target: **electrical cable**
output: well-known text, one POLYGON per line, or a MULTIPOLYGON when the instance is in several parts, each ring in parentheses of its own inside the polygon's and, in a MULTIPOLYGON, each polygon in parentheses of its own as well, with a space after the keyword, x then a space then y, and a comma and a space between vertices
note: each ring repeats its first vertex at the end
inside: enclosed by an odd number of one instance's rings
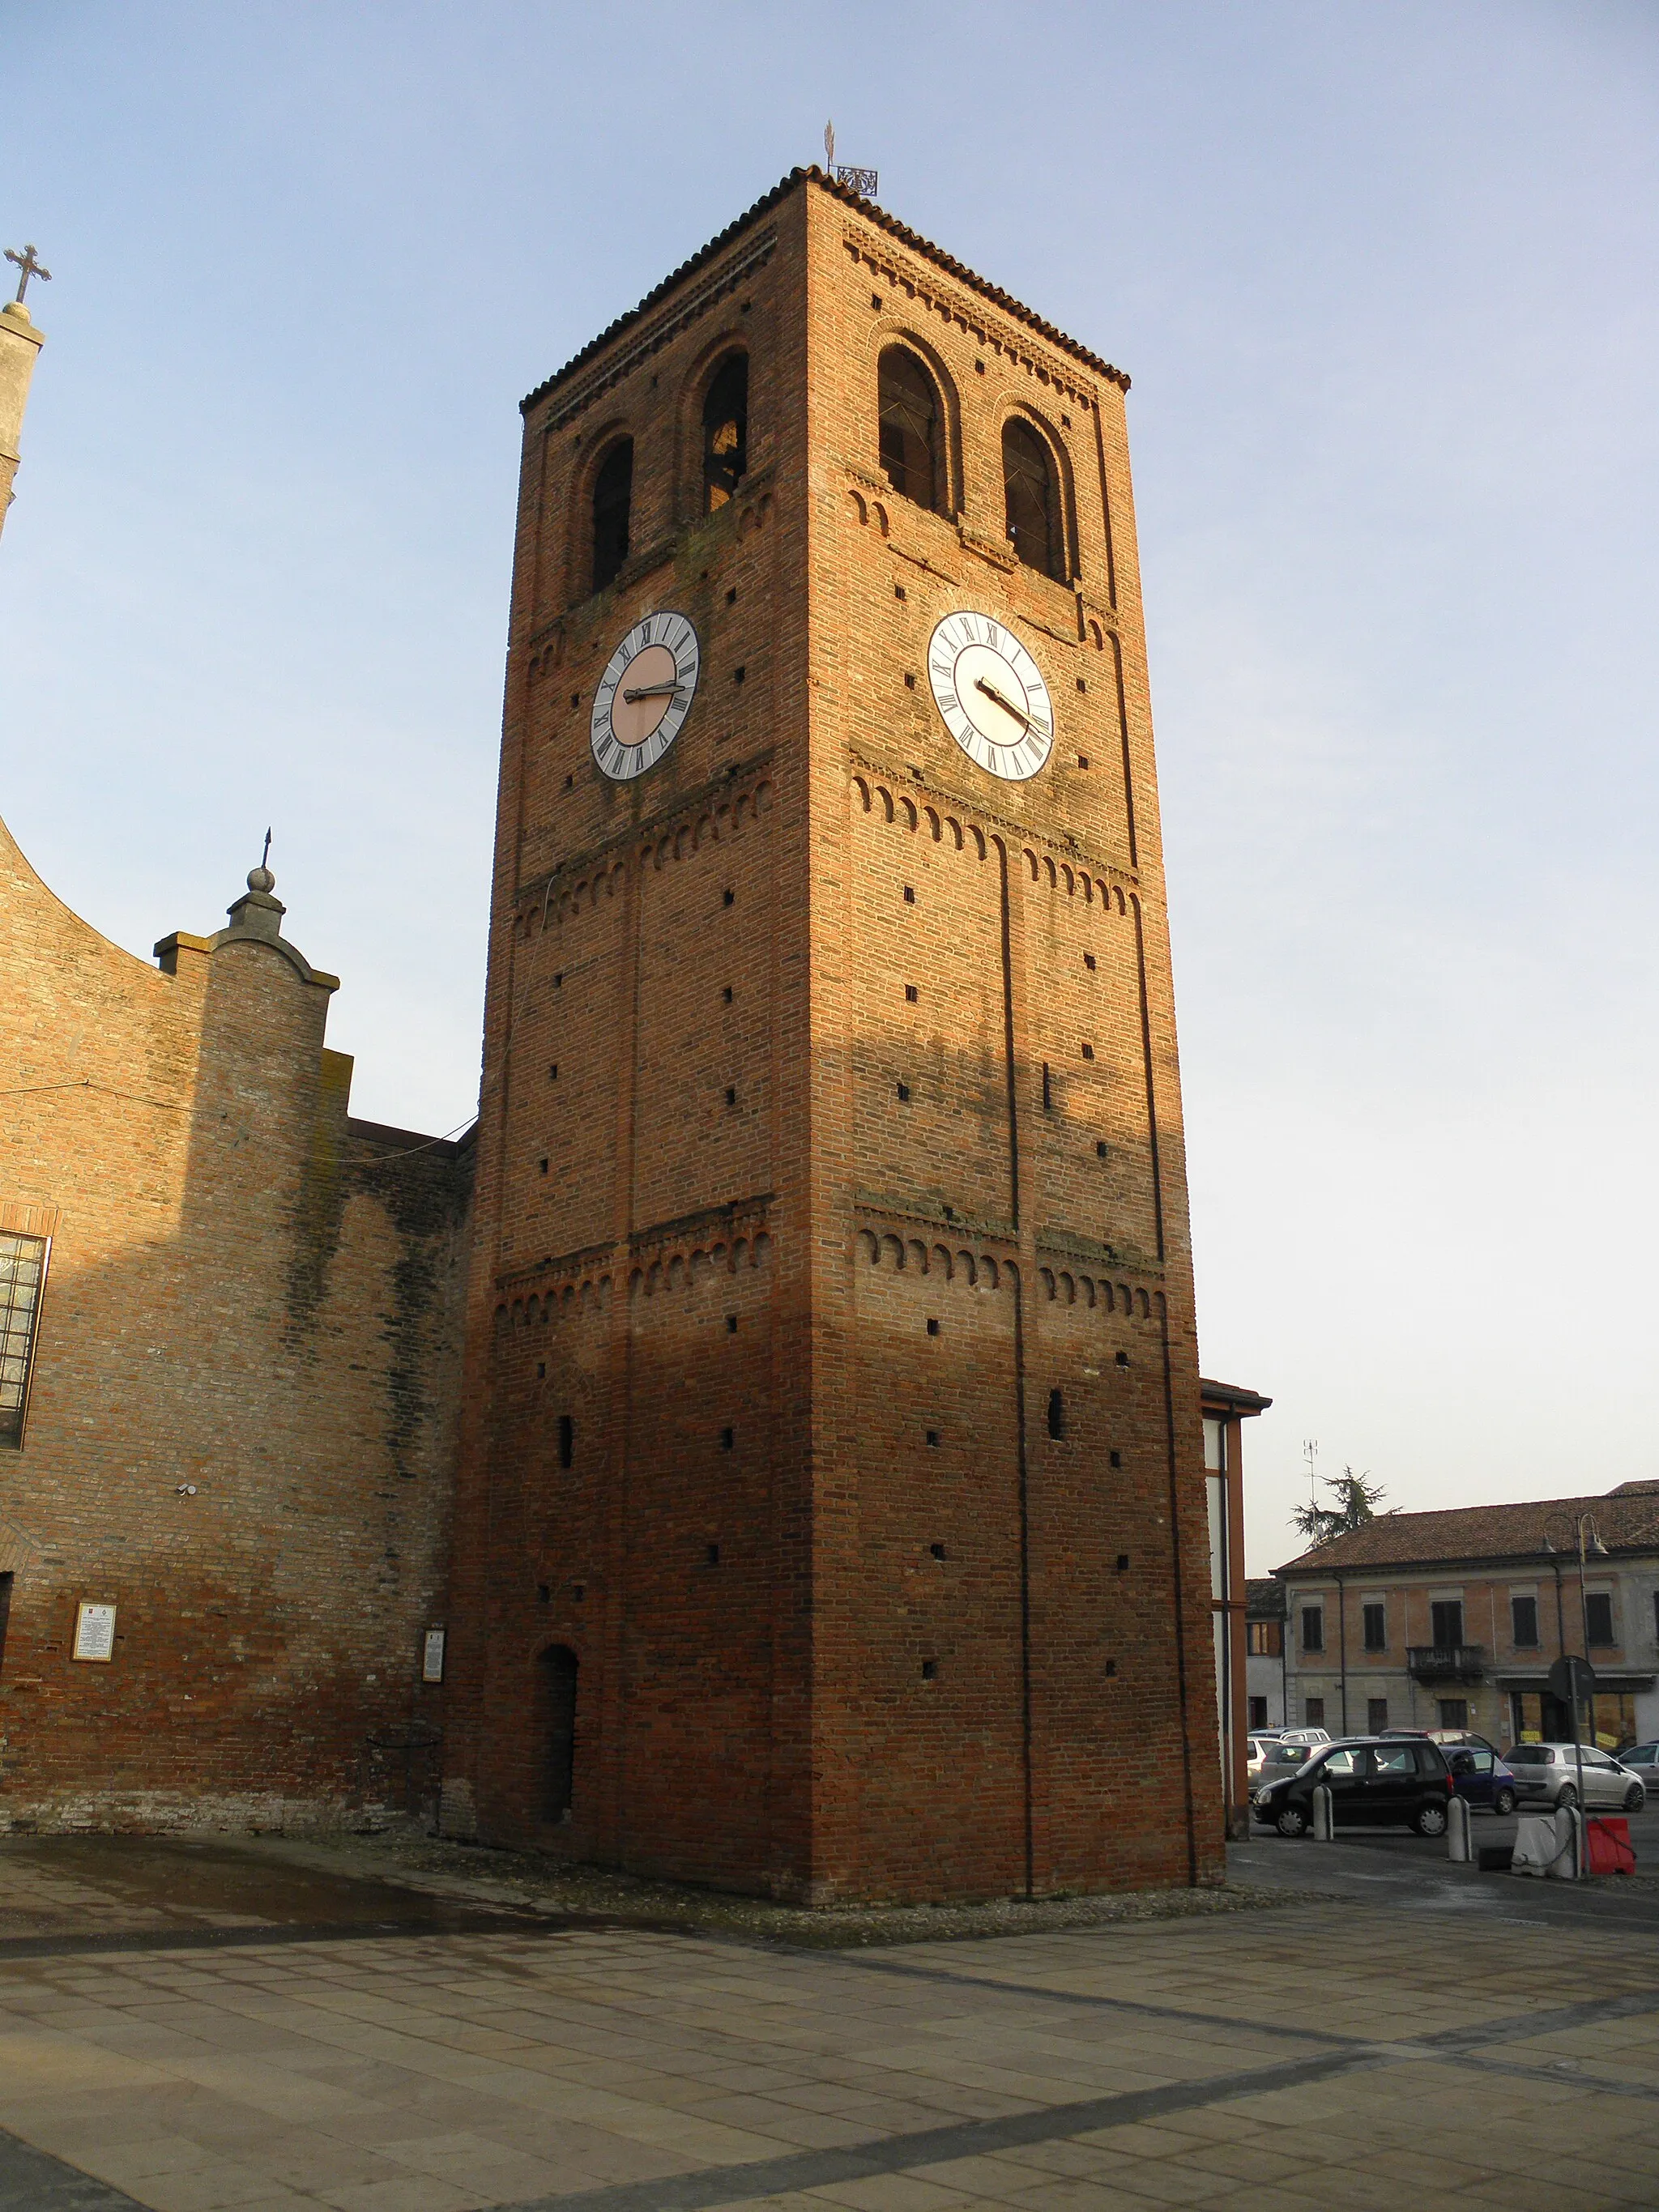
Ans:
MULTIPOLYGON (((176 1113, 187 1113, 193 1109, 187 1104, 122 1091, 89 1079, 78 1079, 52 1084, 14 1087, 0 1091, 0 1098, 76 1091, 89 1091, 125 1103, 139 1103, 176 1113)), ((398 1152, 384 1154, 374 1160, 346 1162, 347 1171, 367 1171, 391 1164, 453 1140, 476 1123, 477 1115, 468 1117, 446 1133, 398 1152)))

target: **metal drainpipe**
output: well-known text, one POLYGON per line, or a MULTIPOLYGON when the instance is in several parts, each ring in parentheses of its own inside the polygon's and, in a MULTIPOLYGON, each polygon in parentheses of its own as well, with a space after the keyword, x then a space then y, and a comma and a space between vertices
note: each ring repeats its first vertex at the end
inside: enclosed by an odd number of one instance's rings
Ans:
POLYGON ((1343 1580, 1339 1571, 1336 1576, 1338 1597, 1340 1681, 1340 1700, 1342 1720, 1342 1732, 1345 1737, 1349 1734, 1347 1694, 1346 1644, 1346 1607, 1343 1580))
MULTIPOLYGON (((1553 1569, 1555 1579, 1558 1617, 1558 1656, 1565 1658, 1564 1613, 1560 1565, 1558 1558, 1552 1558, 1551 1563, 1553 1569)), ((1542 1697, 1540 1693, 1540 1734, 1544 1735, 1542 1705, 1542 1697)))

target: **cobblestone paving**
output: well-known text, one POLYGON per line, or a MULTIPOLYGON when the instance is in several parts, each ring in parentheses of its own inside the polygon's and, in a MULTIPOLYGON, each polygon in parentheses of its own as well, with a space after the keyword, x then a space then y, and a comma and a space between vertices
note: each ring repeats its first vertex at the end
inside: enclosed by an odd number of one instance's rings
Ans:
POLYGON ((520 1928, 65 1955, 0 1956, 1 2207, 47 2212, 333 2207, 339 2212, 444 2212, 556 2203, 566 2212, 679 2212, 730 2205, 929 2212, 935 2207, 1396 2206, 1449 2197, 1517 2209, 1659 2204, 1659 1959, 1613 1926, 1560 1931, 1355 1904, 1297 1900, 1251 1914, 846 1953, 804 1952, 632 1929, 520 1928))

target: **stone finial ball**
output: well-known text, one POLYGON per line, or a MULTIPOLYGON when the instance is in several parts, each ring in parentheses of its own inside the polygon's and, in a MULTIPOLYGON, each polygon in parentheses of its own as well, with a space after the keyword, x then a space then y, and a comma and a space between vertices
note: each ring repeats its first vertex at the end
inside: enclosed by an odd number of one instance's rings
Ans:
POLYGON ((252 891, 267 894, 273 890, 276 879, 272 872, 261 864, 248 872, 246 880, 248 889, 252 891))

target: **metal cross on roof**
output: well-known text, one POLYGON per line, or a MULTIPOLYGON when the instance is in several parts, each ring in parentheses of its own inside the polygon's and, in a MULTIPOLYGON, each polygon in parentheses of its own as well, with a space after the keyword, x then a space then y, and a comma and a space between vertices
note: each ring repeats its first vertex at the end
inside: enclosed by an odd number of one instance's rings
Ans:
POLYGON ((27 284, 31 277, 38 276, 42 281, 52 281, 52 273, 38 261, 36 246, 31 243, 26 245, 21 254, 13 249, 6 249, 4 258, 17 266, 21 271, 15 297, 17 304, 24 301, 27 284))

